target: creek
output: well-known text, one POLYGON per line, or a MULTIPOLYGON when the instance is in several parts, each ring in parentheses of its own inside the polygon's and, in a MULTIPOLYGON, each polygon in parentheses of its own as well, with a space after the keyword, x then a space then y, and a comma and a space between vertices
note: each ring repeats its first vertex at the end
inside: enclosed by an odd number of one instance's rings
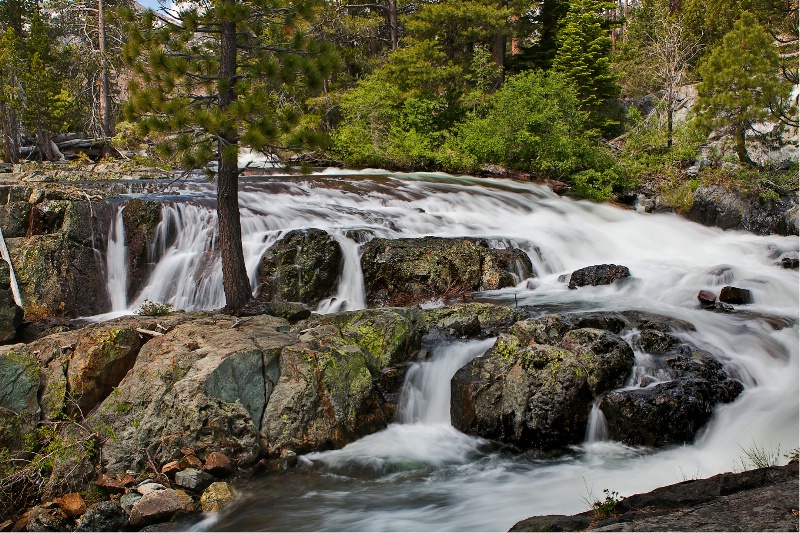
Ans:
MULTIPOLYGON (((428 531, 506 530, 519 520, 536 514, 571 514, 585 510, 608 489, 625 496, 678 482, 740 468, 748 448, 788 451, 798 447, 800 424, 798 361, 798 273, 775 265, 780 254, 798 250, 798 237, 762 236, 703 227, 670 214, 650 214, 564 198, 533 184, 435 174, 392 174, 379 171, 348 172, 334 169, 304 177, 247 177, 240 180, 240 200, 245 258, 253 287, 260 255, 289 230, 318 227, 333 234, 344 250, 344 267, 335 297, 321 302, 318 312, 353 310, 366 306, 359 260, 360 243, 372 237, 466 236, 486 238, 499 247, 514 246, 527 252, 537 274, 511 288, 474 294, 476 300, 506 305, 527 305, 544 312, 642 310, 690 321, 697 329, 679 335, 710 353, 743 381, 746 390, 734 403, 718 406, 711 421, 692 444, 658 450, 630 447, 606 440, 601 413, 593 412, 584 444, 555 452, 520 451, 457 432, 449 423, 449 379, 458 368, 490 347, 492 341, 467 341, 433 345, 431 361, 409 369, 396 424, 340 449, 301 456, 297 469, 236 483, 241 497, 223 514, 184 524, 195 529, 230 530, 428 531), (564 275, 584 266, 612 263, 628 266, 633 278, 622 284, 568 290, 564 275), (728 313, 700 310, 695 296, 701 288, 717 292, 727 284, 751 290, 755 302, 728 313), (776 330, 743 311, 785 318, 791 326, 776 330)), ((214 185, 192 180, 157 197, 165 202, 152 257, 154 268, 144 289, 128 302, 114 296, 114 315, 132 311, 147 299, 189 310, 220 308, 223 304, 220 260, 215 252, 214 185)), ((639 352, 629 386, 671 378, 639 352)), ((109 288, 119 286, 124 258, 108 256, 109 288)), ((116 240, 123 231, 110 231, 109 254, 125 253, 116 240)))

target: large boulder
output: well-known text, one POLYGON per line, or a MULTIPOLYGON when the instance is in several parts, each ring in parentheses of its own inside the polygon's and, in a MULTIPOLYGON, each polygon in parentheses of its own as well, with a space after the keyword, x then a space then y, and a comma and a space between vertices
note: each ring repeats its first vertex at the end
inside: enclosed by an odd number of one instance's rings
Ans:
POLYGON ((641 387, 612 391, 604 395, 599 406, 606 417, 610 438, 633 445, 660 446, 691 442, 696 434, 710 419, 716 406, 721 403, 729 403, 736 399, 743 390, 743 384, 729 375, 721 364, 708 354, 686 344, 675 343, 657 345, 651 352, 662 372, 666 372, 672 379, 659 382, 643 382, 641 387))
POLYGON ((510 333, 501 335, 491 349, 458 371, 451 382, 451 413, 453 426, 466 433, 500 440, 524 447, 551 448, 579 442, 584 435, 593 399, 603 392, 623 385, 634 363, 633 351, 623 340, 611 332, 592 328, 581 328, 550 336, 548 320, 530 319, 516 323, 510 333), (540 340, 552 340, 546 344, 535 341, 538 335, 540 340))
POLYGON ((427 323, 430 334, 439 333, 447 336, 465 338, 484 338, 498 335, 516 322, 525 318, 525 314, 519 309, 505 306, 481 303, 470 303, 438 308, 427 309, 420 311, 427 323))
POLYGON ((361 262, 368 301, 374 305, 403 305, 428 299, 452 296, 476 290, 492 290, 511 286, 532 275, 532 265, 527 255, 519 249, 492 249, 485 239, 425 237, 424 238, 374 239, 364 245, 361 262))
POLYGON ((201 459, 212 452, 221 452, 239 466, 250 466, 262 455, 260 434, 263 414, 280 374, 279 359, 282 349, 297 342, 296 336, 288 333, 288 322, 282 319, 261 315, 237 323, 235 318, 222 315, 195 316, 176 313, 171 326, 167 321, 159 320, 169 331, 148 341, 140 350, 133 367, 115 389, 90 415, 89 422, 107 428, 115 437, 104 445, 104 457, 108 471, 118 473, 130 469, 138 470, 147 467, 150 459, 159 465, 182 458, 182 449, 191 448, 201 459))
POLYGON ((320 229, 291 230, 263 254, 258 269, 258 277, 260 284, 257 291, 258 297, 263 300, 277 300, 301 302, 314 307, 323 299, 335 295, 337 291, 337 281, 341 271, 343 258, 341 249, 334 237, 320 229))
POLYGON ((269 454, 277 456, 284 450, 300 452, 323 449, 337 448, 383 428, 393 420, 405 366, 417 353, 426 324, 416 311, 407 309, 380 309, 328 315, 298 326, 302 331, 299 343, 285 347, 280 356, 280 376, 264 413, 263 426, 269 454))
POLYGON ((91 247, 67 238, 63 233, 49 235, 38 235, 25 239, 9 239, 8 243, 20 290, 27 320, 49 316, 68 316, 73 317, 97 314, 108 309, 110 304, 101 254, 91 247))

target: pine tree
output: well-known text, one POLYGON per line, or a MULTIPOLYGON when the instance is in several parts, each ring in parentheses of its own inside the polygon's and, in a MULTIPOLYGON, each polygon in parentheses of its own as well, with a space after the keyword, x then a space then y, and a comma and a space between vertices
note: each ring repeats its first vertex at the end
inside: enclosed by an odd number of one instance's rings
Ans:
MULTIPOLYGON (((156 20, 153 11, 144 15, 137 31, 132 31, 124 57, 139 77, 129 85, 131 97, 124 110, 128 117, 138 121, 141 135, 161 135, 157 150, 164 155, 176 154, 185 169, 203 169, 216 159, 218 231, 227 311, 240 311, 252 297, 243 256, 238 200, 238 152, 241 145, 266 153, 276 153, 299 118, 298 106, 292 100, 291 86, 320 87, 335 65, 335 57, 329 48, 308 41, 299 27, 300 20, 309 14, 314 2, 299 0, 212 0, 199 7, 194 3, 182 4, 189 7, 182 11, 170 10, 171 17, 156 20)), ((301 143, 313 140, 311 135, 302 132, 289 141, 301 143)))
POLYGON ((620 93, 620 88, 612 71, 610 55, 612 43, 608 31, 604 26, 603 10, 613 7, 614 4, 600 0, 571 0, 569 11, 565 17, 559 35, 559 47, 553 62, 553 69, 566 75, 575 85, 584 110, 590 113, 590 124, 608 132, 618 125, 613 113, 616 100, 620 93))
POLYGON ((763 29, 751 13, 744 12, 733 28, 699 65, 698 71, 703 80, 698 86, 697 116, 699 125, 707 132, 718 130, 725 136, 732 137, 736 153, 741 163, 752 165, 746 146, 746 135, 754 130, 754 126, 772 115, 787 114, 784 106, 792 85, 779 76, 780 57, 772 39, 763 29))

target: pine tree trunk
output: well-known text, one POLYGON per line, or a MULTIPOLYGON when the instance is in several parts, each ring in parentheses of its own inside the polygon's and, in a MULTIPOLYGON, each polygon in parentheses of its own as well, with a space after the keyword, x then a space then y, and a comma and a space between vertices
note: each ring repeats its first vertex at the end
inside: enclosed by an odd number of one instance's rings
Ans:
MULTIPOLYGON (((218 231, 223 273, 223 284, 226 301, 225 309, 233 314, 244 307, 252 296, 243 255, 241 227, 238 199, 238 163, 235 157, 226 156, 225 148, 237 142, 235 129, 228 129, 219 136, 219 160, 217 190, 218 231)), ((235 99, 233 88, 237 68, 236 23, 232 21, 223 21, 221 25, 220 68, 220 78, 228 82, 220 84, 224 86, 219 95, 219 105, 224 111, 235 99)), ((224 0, 232 4, 234 0, 224 0)))
POLYGON ((5 162, 15 164, 19 162, 20 155, 19 152, 20 139, 19 126, 19 120, 15 111, 8 104, 0 103, 0 115, 2 118, 2 125, 1 129, 2 137, 2 149, 3 159, 5 162))
MULTIPOLYGON (((494 81, 492 86, 493 90, 497 90, 502 84, 504 80, 505 68, 506 36, 503 33, 499 32, 493 36, 490 48, 492 62, 499 67, 499 72, 497 77, 494 81)), ((506 4, 506 0, 501 0, 497 3, 499 8, 503 8, 506 4)))
MULTIPOLYGON (((106 138, 113 136, 111 109, 110 83, 107 63, 106 36, 104 20, 104 4, 103 0, 98 0, 98 38, 101 64, 100 79, 100 90, 99 103, 102 135, 106 138)), ((104 142, 103 152, 107 156, 107 145, 104 142)))
POLYGON ((388 5, 388 16, 391 44, 391 50, 396 50, 399 42, 398 33, 398 28, 397 7, 396 0, 389 0, 388 5))
POLYGON ((741 163, 747 166, 752 166, 753 164, 752 160, 751 160, 747 151, 746 145, 745 128, 738 126, 734 132, 735 146, 735 151, 741 163))

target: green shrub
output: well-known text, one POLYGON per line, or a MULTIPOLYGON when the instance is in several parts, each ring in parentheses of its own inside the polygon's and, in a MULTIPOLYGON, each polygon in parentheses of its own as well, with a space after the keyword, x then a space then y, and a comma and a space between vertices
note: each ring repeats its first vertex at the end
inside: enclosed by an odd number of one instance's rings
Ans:
POLYGON ((154 302, 146 299, 136 312, 137 315, 144 316, 148 316, 152 317, 169 315, 173 312, 173 308, 172 304, 154 302))

